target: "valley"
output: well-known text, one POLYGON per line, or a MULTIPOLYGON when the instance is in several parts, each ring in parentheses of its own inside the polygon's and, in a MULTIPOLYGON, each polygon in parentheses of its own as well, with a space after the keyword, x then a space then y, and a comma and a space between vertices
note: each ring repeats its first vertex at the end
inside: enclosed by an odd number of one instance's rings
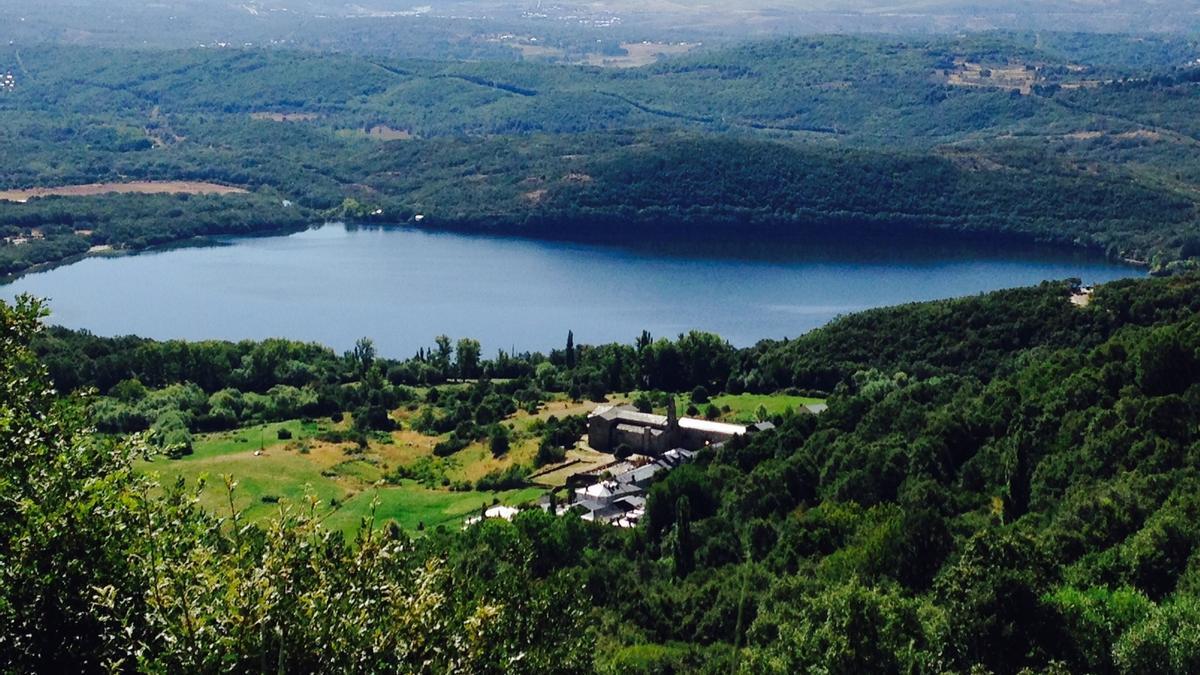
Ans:
POLYGON ((0 12, 0 672, 425 672, 547 675, 705 673, 1121 674, 1200 672, 1200 19, 1195 1, 903 2, 594 2, 250 0, 10 0, 0 12))

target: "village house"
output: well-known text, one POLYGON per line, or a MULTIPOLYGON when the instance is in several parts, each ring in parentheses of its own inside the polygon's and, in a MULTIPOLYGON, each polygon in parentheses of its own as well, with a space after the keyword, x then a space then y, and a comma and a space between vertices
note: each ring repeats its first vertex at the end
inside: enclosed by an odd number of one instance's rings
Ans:
POLYGON ((629 405, 611 406, 599 406, 588 417, 588 444, 594 450, 610 453, 623 446, 636 453, 651 455, 659 455, 673 448, 697 450, 707 446, 725 442, 736 436, 754 432, 756 428, 742 425, 688 418, 677 417, 674 399, 669 399, 667 415, 644 413, 629 405))
MULTIPOLYGON (((560 515, 578 510, 581 519, 621 527, 635 527, 644 517, 648 491, 652 483, 663 474, 692 461, 699 450, 708 447, 717 448, 736 436, 774 429, 770 422, 742 425, 677 417, 672 399, 665 416, 643 413, 630 406, 600 406, 589 416, 588 441, 592 449, 610 453, 621 445, 629 448, 631 455, 570 475, 567 479, 567 501, 558 503, 552 495, 543 496, 540 507, 560 515)), ((465 520, 468 526, 485 518, 502 518, 511 520, 518 510, 500 505, 465 520)), ((816 413, 812 408, 805 408, 807 412, 816 413)))

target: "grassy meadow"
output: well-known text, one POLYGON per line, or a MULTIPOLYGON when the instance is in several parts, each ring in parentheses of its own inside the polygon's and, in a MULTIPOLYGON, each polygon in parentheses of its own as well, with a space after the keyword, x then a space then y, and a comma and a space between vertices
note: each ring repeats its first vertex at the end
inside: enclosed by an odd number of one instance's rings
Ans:
MULTIPOLYGON (((140 462, 139 468, 166 485, 182 478, 189 486, 205 480, 200 503, 215 513, 226 515, 231 509, 223 478, 229 475, 236 484, 232 506, 252 521, 268 518, 286 505, 304 505, 309 494, 319 500, 318 510, 331 528, 352 534, 373 510, 377 525, 392 520, 411 533, 441 525, 453 527, 480 508, 495 503, 518 505, 534 501, 550 488, 561 486, 572 472, 612 459, 581 445, 568 451, 568 460, 578 460, 570 466, 542 473, 525 489, 491 492, 466 488, 490 472, 503 470, 515 464, 532 465, 540 439, 532 429, 537 420, 588 413, 597 403, 573 401, 560 395, 542 405, 536 414, 521 410, 504 420, 511 433, 510 451, 499 457, 493 456, 486 441, 475 442, 447 457, 434 456, 433 447, 448 436, 428 436, 412 430, 412 420, 421 413, 422 405, 412 405, 392 412, 400 428, 389 433, 375 432, 364 449, 354 443, 322 440, 322 435, 351 428, 351 418, 290 421, 255 425, 230 431, 196 435, 191 454, 175 460, 159 457, 140 462), (400 467, 408 468, 408 478, 387 480, 388 475, 400 467)), ((773 415, 821 400, 797 396, 744 394, 716 396, 711 402, 722 410, 721 421, 752 422, 760 405, 773 415)), ((612 394, 609 403, 627 403, 632 397, 612 394)), ((685 411, 691 399, 679 397, 679 411, 685 411)))
POLYGON ((711 404, 720 410, 720 415, 714 419, 718 421, 741 424, 749 424, 757 421, 757 414, 760 407, 764 408, 769 416, 783 415, 789 410, 797 411, 804 406, 824 404, 824 399, 784 394, 727 394, 712 397, 705 403, 694 402, 688 395, 676 396, 677 409, 681 417, 685 415, 689 405, 693 405, 700 411, 698 416, 703 417, 707 408, 711 404))
MULTIPOLYGON (((351 534, 357 530, 362 518, 371 515, 373 501, 378 497, 375 515, 377 524, 393 519, 409 532, 440 525, 455 526, 468 514, 496 501, 513 506, 537 499, 544 491, 537 488, 499 492, 453 491, 448 486, 423 484, 412 479, 391 484, 383 480, 390 469, 432 459, 432 448, 438 439, 406 430, 391 433, 390 438, 374 438, 362 452, 354 443, 331 443, 315 438, 321 432, 348 426, 347 420, 336 424, 327 418, 316 422, 288 421, 196 436, 193 454, 174 460, 158 457, 140 464, 141 469, 165 484, 183 478, 190 486, 205 479, 200 503, 217 514, 229 514, 230 507, 223 477, 230 475, 235 482, 234 505, 248 520, 263 520, 285 505, 302 505, 310 494, 319 500, 318 510, 331 528, 351 534), (279 439, 279 429, 288 429, 293 438, 279 439)), ((491 466, 505 466, 505 461, 494 460, 482 444, 474 444, 454 456, 437 461, 454 468, 445 472, 447 479, 485 474, 491 466)), ((525 454, 510 453, 507 462, 521 461, 525 454)))

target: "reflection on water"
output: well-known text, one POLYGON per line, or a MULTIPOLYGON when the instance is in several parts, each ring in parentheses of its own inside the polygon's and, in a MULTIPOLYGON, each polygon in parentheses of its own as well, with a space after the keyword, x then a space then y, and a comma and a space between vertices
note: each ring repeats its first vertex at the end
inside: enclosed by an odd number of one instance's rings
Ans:
POLYGON ((659 337, 693 329, 711 330, 744 347, 762 338, 795 336, 842 314, 870 307, 969 294, 1074 276, 1092 284, 1140 273, 1078 252, 979 241, 863 236, 842 239, 790 236, 767 241, 684 234, 616 241, 613 234, 586 243, 533 240, 390 228, 331 225, 289 236, 232 240, 228 246, 180 249, 116 258, 95 258, 22 278, 0 289, 0 298, 24 292, 51 298, 53 321, 103 334, 138 334, 156 338, 235 339, 283 336, 320 342, 347 350, 359 336, 371 336, 385 355, 407 356, 439 334, 477 337, 487 349, 545 350, 561 345, 569 328, 583 342, 630 341, 644 329, 659 337))

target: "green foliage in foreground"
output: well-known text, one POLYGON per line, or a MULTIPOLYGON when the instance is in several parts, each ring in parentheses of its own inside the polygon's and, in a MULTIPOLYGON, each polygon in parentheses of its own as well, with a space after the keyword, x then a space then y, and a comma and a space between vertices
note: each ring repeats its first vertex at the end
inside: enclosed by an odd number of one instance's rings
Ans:
POLYGON ((176 672, 273 670, 299 672, 344 670, 466 672, 573 672, 587 669, 591 651, 571 573, 536 573, 527 540, 508 524, 474 532, 497 546, 484 561, 464 558, 454 547, 470 547, 470 540, 440 539, 417 545, 398 531, 365 524, 352 545, 320 525, 309 507, 289 508, 264 527, 246 524, 236 511, 219 518, 198 509, 193 489, 178 484, 157 497, 151 483, 131 470, 132 449, 89 432, 78 401, 57 399, 27 346, 42 313, 38 304, 22 299, 14 308, 0 302, 0 507, 0 670, 18 672, 125 670, 176 672))

